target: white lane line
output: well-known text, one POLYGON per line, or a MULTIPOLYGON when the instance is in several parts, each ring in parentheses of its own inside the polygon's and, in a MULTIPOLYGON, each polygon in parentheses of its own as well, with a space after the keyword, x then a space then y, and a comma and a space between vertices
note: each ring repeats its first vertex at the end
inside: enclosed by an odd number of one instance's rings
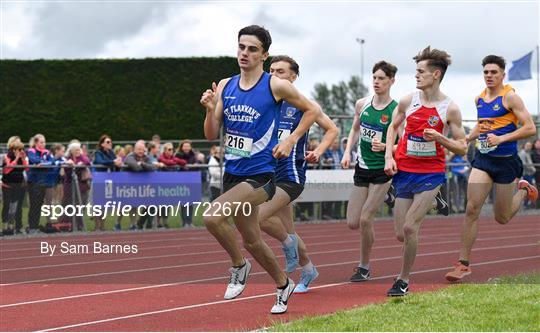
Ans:
MULTIPOLYGON (((139 260, 180 257, 206 255, 211 254, 224 253, 223 248, 218 250, 208 251, 193 253, 187 253, 173 254, 150 256, 132 257, 116 259, 102 260, 92 260, 68 263, 21 267, 0 269, 0 272, 7 272, 25 270, 41 269, 59 267, 64 267, 80 265, 95 264, 132 261, 139 260)), ((355 235, 353 240, 348 241, 322 242, 309 244, 310 248, 321 245, 328 245, 352 243, 356 243, 358 239, 355 235)), ((380 238, 376 240, 377 242, 396 239, 394 237, 390 237, 386 238, 380 238)), ((378 249, 398 247, 402 245, 394 245, 396 246, 376 247, 372 249, 378 249)), ((497 240, 513 238, 521 236, 508 236, 501 238, 497 238, 497 240)), ((270 246, 271 249, 278 250, 282 248, 278 245, 276 246, 270 246)), ((460 241, 448 241, 446 242, 440 242, 440 244, 459 242, 460 241)), ((311 254, 324 253, 334 253, 332 252, 311 252, 311 254)), ((446 238, 459 234, 446 234, 446 238)), ((436 244, 432 242, 430 243, 422 243, 423 245, 436 244)), ((424 236, 420 236, 420 239, 429 238, 424 236)), ((352 250, 350 249, 343 249, 344 252, 352 250)), ((530 234, 523 236, 524 237, 531 237, 530 234)), ((278 255, 275 257, 283 257, 282 255, 278 255)), ((477 240, 484 240, 481 237, 477 240)), ((490 240, 490 238, 484 238, 486 240, 490 240)), ((526 231, 535 231, 533 230, 523 230, 526 231)))
MULTIPOLYGON (((32 304, 64 300, 81 298, 85 297, 106 295, 124 292, 136 291, 148 289, 154 289, 165 287, 214 281, 219 280, 224 280, 228 278, 227 276, 220 276, 222 277, 217 277, 193 280, 148 286, 119 289, 108 291, 83 294, 60 297, 38 300, 1 305, 0 308, 4 308, 32 304)), ((494 250, 521 247, 535 246, 537 243, 532 243, 528 244, 525 244, 502 246, 478 248, 473 250, 474 251, 494 250)), ((417 257, 425 257, 429 256, 456 253, 460 251, 454 249, 453 251, 449 251, 426 253, 418 254, 417 257)), ((346 262, 342 262, 317 265, 317 267, 329 267, 345 265, 355 264, 359 261, 350 261, 346 262)), ((371 262, 390 260, 401 259, 401 256, 390 256, 392 257, 387 257, 372 259, 371 262)), ((251 273, 250 276, 267 274, 264 270, 256 273, 251 273)))
MULTIPOLYGON (((67 276, 33 280, 25 280, 8 283, 1 283, 0 287, 4 287, 25 284, 68 280, 81 278, 114 275, 132 273, 173 269, 187 267, 193 267, 209 265, 221 264, 230 262, 230 259, 210 262, 201 262, 177 265, 161 266, 145 268, 127 270, 108 272, 104 272, 88 274, 67 276)), ((477 241, 488 240, 496 240, 509 239, 522 238, 537 237, 534 235, 525 235, 521 236, 508 236, 504 237, 482 238, 477 239, 477 241)), ((309 254, 320 254, 340 252, 344 250, 334 250, 330 251, 312 252, 309 254)), ((461 242, 457 240, 455 241, 432 242, 430 245, 436 244, 455 243, 461 242)), ((401 244, 398 244, 390 247, 401 247, 401 244)), ((283 257, 282 254, 276 257, 283 257)), ((423 243, 423 245, 427 245, 429 243, 423 243)))
MULTIPOLYGON (((266 297, 275 297, 275 293, 265 294, 255 295, 237 299, 203 303, 167 309, 139 313, 130 315, 115 317, 99 320, 92 321, 57 327, 39 330, 39 332, 43 332, 60 330, 92 325, 109 322, 146 316, 192 309, 201 307, 217 305, 227 303, 239 302, 244 301, 266 297)), ((473 265, 473 267, 508 262, 540 258, 540 254, 535 256, 512 258, 484 262, 473 265)), ((412 272, 411 275, 414 275, 439 271, 453 268, 449 266, 448 267, 444 267, 418 271, 412 272)), ((323 285, 312 287, 312 289, 320 289, 334 287, 349 284, 352 282, 343 282, 323 285)), ((395 277, 395 274, 374 278, 371 280, 380 280, 395 277)))

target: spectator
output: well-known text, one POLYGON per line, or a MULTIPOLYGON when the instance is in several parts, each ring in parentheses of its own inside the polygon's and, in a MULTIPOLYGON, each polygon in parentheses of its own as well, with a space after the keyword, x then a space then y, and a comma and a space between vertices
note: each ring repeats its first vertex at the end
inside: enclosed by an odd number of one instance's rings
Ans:
POLYGON ((88 149, 87 144, 81 144, 81 151, 82 155, 88 158, 89 158, 88 149))
POLYGON ((168 169, 172 169, 175 170, 186 165, 188 163, 183 159, 179 158, 175 156, 173 156, 173 147, 172 143, 168 142, 163 145, 163 153, 159 156, 158 161, 164 164, 168 169))
POLYGON ((114 151, 115 155, 121 159, 121 160, 123 164, 126 156, 125 150, 122 146, 118 145, 114 148, 114 151))
MULTIPOLYGON (((310 138, 307 145, 307 151, 312 151, 316 149, 319 146, 320 142, 319 140, 315 138, 310 138)), ((314 169, 318 167, 318 165, 312 164, 308 164, 308 169, 314 169)), ((322 160, 319 162, 322 163, 322 160)))
POLYGON ((327 166, 331 169, 336 169, 340 168, 340 162, 343 156, 343 152, 341 148, 340 149, 340 144, 339 140, 336 139, 332 145, 331 148, 326 151, 323 155, 323 166, 327 166))
MULTIPOLYGON (((135 145, 133 152, 126 156, 125 163, 128 171, 137 172, 154 171, 156 167, 151 163, 149 158, 146 154, 146 149, 144 140, 138 140, 135 145)), ((152 218, 146 214, 143 216, 141 216, 138 222, 138 228, 142 229, 146 221, 147 229, 152 223, 152 218)), ((137 226, 133 224, 133 219, 132 221, 131 230, 135 230, 137 226)), ((131 215, 135 215, 133 209, 131 215)))
POLYGON ((127 146, 126 144, 124 148, 125 154, 126 157, 133 152, 133 146, 129 144, 127 146))
POLYGON ((211 149, 211 153, 208 163, 208 167, 210 178, 210 202, 214 201, 216 198, 220 196, 221 192, 221 187, 223 172, 223 168, 220 168, 220 162, 223 156, 221 152, 221 148, 218 146, 214 146, 214 149, 211 149))
POLYGON ((21 233, 22 225, 22 220, 21 211, 25 192, 24 175, 24 168, 10 168, 10 166, 19 165, 19 166, 28 165, 24 146, 17 135, 9 138, 7 145, 8 151, 2 162, 2 223, 3 221, 2 235, 10 235, 21 233), (12 228, 15 223, 15 230, 12 228))
POLYGON ((159 159, 159 143, 157 143, 153 141, 152 141, 148 143, 148 154, 147 154, 151 163, 157 168, 161 168, 165 167, 165 164, 161 163, 158 159, 159 159))
MULTIPOLYGON (((186 161, 188 165, 189 164, 198 164, 197 156, 193 150, 190 140, 182 140, 179 145, 175 156, 186 161)), ((186 206, 182 204, 181 211, 182 219, 182 223, 183 227, 192 227, 192 210, 190 205, 186 206)))
MULTIPOLYGON (((323 168, 332 169, 336 169, 341 168, 340 164, 343 156, 343 151, 340 146, 340 142, 337 138, 333 143, 330 149, 327 150, 323 155, 323 168)), ((322 202, 322 211, 323 219, 342 219, 344 214, 344 202, 336 201, 329 202, 322 202)))
POLYGON ((161 139, 159 135, 158 134, 154 134, 152 137, 151 143, 152 142, 154 142, 156 145, 158 149, 158 156, 162 154, 163 152, 164 147, 161 144, 161 139))
POLYGON ((96 171, 118 171, 122 165, 123 162, 121 156, 117 156, 115 152, 112 149, 112 140, 109 135, 103 134, 100 138, 97 145, 93 163, 96 165, 104 166, 106 167, 95 167, 96 171))
POLYGON ((44 202, 46 190, 46 183, 47 169, 38 167, 45 166, 50 166, 52 163, 52 157, 47 149, 45 149, 46 143, 45 137, 41 134, 36 134, 30 141, 30 147, 27 152, 29 165, 36 167, 30 168, 27 174, 29 205, 28 219, 29 227, 29 233, 32 234, 37 233, 40 221, 41 208, 44 202))
POLYGON ((195 153, 192 148, 191 141, 189 140, 182 140, 179 145, 176 152, 175 157, 177 157, 184 160, 189 164, 196 164, 197 162, 197 157, 195 153))
MULTIPOLYGON (((68 146, 66 156, 67 160, 65 164, 72 167, 65 168, 65 173, 63 185, 63 198, 62 202, 63 206, 72 205, 86 205, 88 201, 91 182, 91 174, 89 169, 82 166, 90 166, 91 163, 87 156, 83 155, 81 145, 78 141, 72 141, 68 146), (73 184, 74 176, 73 172, 75 172, 77 183, 73 184)), ((83 231, 85 228, 84 221, 82 216, 76 216, 71 219, 72 225, 72 230, 83 231), (73 224, 73 220, 75 220, 75 224, 73 224)), ((63 220, 67 222, 68 218, 64 217, 63 220)))
MULTIPOLYGON (((537 139, 534 143, 534 148, 531 152, 531 159, 532 161, 535 165, 535 180, 537 189, 540 189, 540 139, 537 139)), ((536 208, 540 208, 540 197, 539 197, 536 203, 536 208)))
MULTIPOLYGON (((97 145, 93 164, 103 166, 105 167, 95 167, 96 172, 105 171, 111 172, 120 170, 121 165, 122 166, 123 162, 121 157, 116 155, 112 148, 113 146, 111 137, 104 133, 100 138, 97 145)), ((105 231, 105 216, 97 216, 94 218, 95 224, 95 230, 105 231)), ((120 224, 115 224, 115 229, 120 231, 120 224)))
MULTIPOLYGON (((534 167, 531 155, 532 148, 533 146, 531 142, 527 141, 522 147, 518 154, 522 162, 523 166, 523 178, 531 184, 535 184, 535 178, 536 168, 534 167)), ((530 202, 527 198, 524 202, 525 209, 531 208, 532 205, 535 205, 535 202, 530 202)))
POLYGON ((458 164, 450 166, 451 176, 450 183, 451 201, 454 212, 461 213, 465 212, 467 187, 468 180, 469 168, 466 164, 466 160, 462 156, 449 152, 449 163, 458 164))
MULTIPOLYGON (((60 186, 60 180, 63 180, 64 172, 62 165, 67 161, 64 156, 65 152, 65 148, 62 144, 56 143, 51 146, 51 154, 53 158, 52 164, 56 167, 47 169, 46 186, 46 190, 44 202, 45 205, 58 204, 61 200, 62 186, 60 186), (60 200, 58 199, 60 196, 60 200)), ((50 230, 52 221, 50 215, 45 218, 47 222, 46 226, 46 230, 50 230)))

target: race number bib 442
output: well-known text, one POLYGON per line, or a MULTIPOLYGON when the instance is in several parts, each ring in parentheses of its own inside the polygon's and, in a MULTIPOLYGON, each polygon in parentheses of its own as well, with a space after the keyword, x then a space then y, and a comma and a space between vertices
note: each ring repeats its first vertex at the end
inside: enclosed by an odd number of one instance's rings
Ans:
POLYGON ((498 147, 496 146, 490 146, 487 140, 487 134, 480 134, 479 137, 479 151, 484 154, 488 153, 496 149, 498 147))
POLYGON ((426 157, 427 156, 437 156, 435 141, 427 141, 422 137, 415 136, 409 135, 407 139, 407 155, 412 156, 426 157))
POLYGON ((243 157, 250 157, 251 155, 252 147, 253 143, 253 139, 249 137, 227 133, 225 140, 225 153, 243 157))
POLYGON ((379 140, 379 142, 382 142, 382 137, 383 135, 382 128, 381 128, 364 123, 361 123, 360 130, 361 140, 365 141, 370 143, 375 139, 379 140))

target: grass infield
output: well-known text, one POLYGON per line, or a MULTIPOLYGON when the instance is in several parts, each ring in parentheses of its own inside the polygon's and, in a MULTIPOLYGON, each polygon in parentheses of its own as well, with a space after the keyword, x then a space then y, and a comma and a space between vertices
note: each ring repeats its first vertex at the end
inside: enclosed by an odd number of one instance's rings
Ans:
POLYGON ((384 303, 355 308, 330 315, 306 318, 285 324, 276 324, 268 329, 274 331, 436 331, 540 331, 540 271, 532 273, 497 278, 485 284, 462 284, 432 292, 414 293, 402 298, 391 298, 384 303))

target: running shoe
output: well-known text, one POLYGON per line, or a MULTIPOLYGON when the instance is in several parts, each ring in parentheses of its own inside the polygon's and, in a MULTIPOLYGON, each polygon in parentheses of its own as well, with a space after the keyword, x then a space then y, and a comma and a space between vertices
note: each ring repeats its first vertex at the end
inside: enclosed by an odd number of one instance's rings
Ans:
POLYGON ((301 277, 300 281, 294 290, 294 293, 304 293, 308 292, 309 288, 308 289, 309 284, 315 280, 319 275, 318 271, 314 266, 311 272, 307 272, 304 270, 302 270, 301 277))
POLYGON ((224 297, 226 300, 233 299, 240 295, 243 291, 247 283, 248 276, 250 272, 251 268, 250 262, 245 258, 245 264, 240 267, 230 267, 229 271, 231 275, 224 297))
POLYGON ((471 268, 468 266, 464 265, 460 262, 459 262, 454 265, 454 270, 453 270, 445 275, 445 277, 448 281, 453 282, 457 282, 461 281, 464 277, 471 274, 472 272, 471 268))
POLYGON ((282 289, 278 288, 276 294, 276 302, 272 308, 271 311, 272 314, 281 314, 286 312, 287 311, 288 301, 293 292, 295 285, 292 279, 288 278, 288 283, 286 287, 282 289))
POLYGON ((388 290, 387 295, 388 296, 392 297, 399 296, 404 296, 408 294, 408 288, 409 284, 405 282, 401 279, 397 279, 394 283, 392 287, 388 290))
POLYGON ((293 234, 289 234, 290 237, 292 241, 290 245, 289 246, 283 245, 282 247, 285 257, 286 263, 286 267, 285 272, 290 273, 294 272, 299 263, 298 250, 298 240, 297 236, 293 234))
POLYGON ((436 207, 437 212, 442 215, 447 216, 449 215, 449 207, 446 201, 443 197, 441 192, 439 191, 435 197, 436 207))
POLYGON ((532 202, 535 202, 538 198, 538 191, 535 186, 529 183, 528 181, 524 180, 520 180, 518 183, 518 189, 524 189, 526 190, 528 194, 527 199, 532 202))
POLYGON ((386 194, 384 203, 385 202, 390 208, 394 208, 396 198, 395 193, 395 189, 393 185, 394 184, 391 184, 389 189, 387 193, 386 194))
POLYGON ((363 267, 359 267, 355 268, 355 273, 351 276, 350 281, 351 282, 364 282, 369 280, 370 278, 370 270, 362 268, 363 267))

